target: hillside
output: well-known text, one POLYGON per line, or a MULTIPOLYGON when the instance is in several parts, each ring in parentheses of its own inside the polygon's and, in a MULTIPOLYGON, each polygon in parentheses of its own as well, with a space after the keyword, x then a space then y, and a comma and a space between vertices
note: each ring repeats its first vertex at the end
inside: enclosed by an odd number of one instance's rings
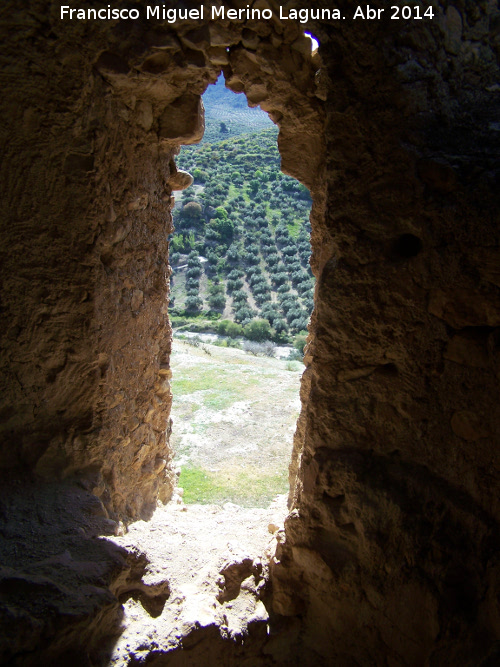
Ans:
POLYGON ((258 130, 274 127, 274 125, 267 115, 259 109, 248 107, 246 98, 244 94, 236 94, 225 87, 225 81, 222 74, 215 85, 210 85, 204 95, 203 100, 205 108, 205 121, 206 127, 205 134, 201 143, 209 143, 246 133, 260 131, 258 130))
POLYGON ((170 239, 171 261, 173 268, 170 315, 194 316, 201 313, 212 318, 220 318, 245 326, 256 318, 265 318, 273 328, 262 337, 286 340, 289 335, 306 329, 313 302, 313 280, 309 265, 310 250, 308 221, 311 202, 308 190, 295 180, 279 172, 280 159, 276 144, 277 130, 274 126, 267 129, 197 146, 184 147, 178 158, 178 165, 193 174, 195 184, 182 193, 176 193, 177 202, 174 211, 175 234, 170 239))

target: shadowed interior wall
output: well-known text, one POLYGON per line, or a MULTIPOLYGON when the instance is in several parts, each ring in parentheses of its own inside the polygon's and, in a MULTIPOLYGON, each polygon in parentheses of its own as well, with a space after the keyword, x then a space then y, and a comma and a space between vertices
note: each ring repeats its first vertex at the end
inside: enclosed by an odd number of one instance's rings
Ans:
MULTIPOLYGON (((494 664, 499 638, 498 581, 498 489, 500 262, 498 214, 500 17, 495 3, 441 2, 431 22, 366 21, 312 22, 308 26, 321 42, 320 56, 311 57, 300 25, 290 21, 254 22, 62 22, 54 4, 41 1, 29 9, 6 2, 3 55, 1 339, 2 389, 0 464, 6 477, 29 472, 48 480, 75 476, 99 498, 111 518, 148 517, 158 497, 168 501, 175 483, 167 437, 170 411, 167 236, 171 231, 171 190, 179 181, 174 160, 180 144, 198 140, 204 131, 199 97, 223 67, 229 87, 259 105, 280 125, 279 145, 284 170, 307 185, 313 196, 312 266, 318 282, 301 394, 304 406, 297 429, 291 466, 290 512, 273 567, 273 605, 276 615, 298 619, 288 640, 271 639, 268 652, 278 664, 360 664, 416 665, 494 664)), ((352 14, 349 2, 338 5, 352 14)))
POLYGON ((302 422, 302 454, 292 513, 286 521, 286 541, 275 574, 275 608, 283 613, 304 613, 308 649, 339 658, 341 664, 490 664, 498 638, 498 576, 499 290, 499 139, 496 119, 499 111, 497 9, 446 3, 432 25, 371 23, 360 43, 356 24, 326 45, 321 57, 329 63, 330 85, 327 103, 327 201, 325 227, 333 238, 334 249, 318 268, 315 334, 306 358, 311 378, 302 422))

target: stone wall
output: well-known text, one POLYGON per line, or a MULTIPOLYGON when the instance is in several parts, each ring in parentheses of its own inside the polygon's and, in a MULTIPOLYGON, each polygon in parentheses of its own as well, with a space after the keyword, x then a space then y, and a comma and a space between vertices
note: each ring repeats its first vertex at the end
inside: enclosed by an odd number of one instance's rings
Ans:
MULTIPOLYGON (((82 474, 113 516, 138 517, 152 510, 157 493, 167 498, 172 488, 172 474, 165 465, 170 457, 165 441, 170 403, 168 383, 169 330, 166 313, 168 281, 167 238, 171 226, 168 180, 173 147, 161 148, 151 130, 152 103, 147 99, 135 102, 112 95, 107 73, 117 62, 100 55, 99 39, 78 51, 73 44, 85 43, 85 27, 79 24, 68 31, 52 16, 54 27, 62 37, 48 37, 46 24, 20 10, 17 17, 24 31, 36 35, 26 48, 23 30, 11 31, 4 39, 13 63, 7 74, 10 85, 1 101, 5 107, 3 134, 2 301, 2 387, 1 466, 9 477, 13 468, 50 479, 82 474), (24 59, 14 56, 22 47, 24 59)), ((175 96, 169 88, 164 106, 175 96)))
POLYGON ((309 375, 302 421, 302 455, 292 512, 286 523, 286 537, 275 568, 275 610, 304 617, 303 637, 313 663, 414 665, 495 664, 500 629, 498 611, 498 440, 500 417, 498 404, 499 248, 499 137, 497 120, 500 102, 498 16, 495 4, 444 3, 432 25, 371 23, 360 42, 358 26, 350 25, 320 50, 332 81, 327 102, 327 201, 325 226, 334 239, 335 250, 319 265, 315 333, 308 352, 309 375))
MULTIPOLYGON (((498 328, 500 324, 498 195, 499 19, 496 3, 442 2, 433 22, 376 21, 313 22, 308 26, 321 41, 320 56, 311 57, 302 26, 291 21, 182 23, 138 22, 61 23, 56 5, 41 0, 29 9, 7 4, 2 103, 2 349, 1 468, 8 477, 28 472, 48 480, 73 477, 99 497, 108 516, 126 519, 148 516, 158 497, 168 501, 174 481, 167 438, 170 405, 167 236, 171 229, 172 189, 189 183, 174 167, 179 145, 199 139, 204 129, 199 97, 223 68, 229 87, 265 109, 278 124, 283 170, 307 184, 313 196, 312 264, 318 284, 301 394, 304 405, 297 430, 291 467, 290 513, 273 568, 273 605, 277 617, 294 618, 290 640, 269 649, 278 663, 368 665, 493 664, 498 633, 498 328)), ((352 14, 350 2, 337 5, 352 14)))
POLYGON ((317 188, 323 156, 321 103, 317 96, 309 42, 294 23, 273 30, 261 22, 231 24, 226 20, 200 26, 194 22, 181 22, 175 33, 168 22, 61 22, 58 7, 41 2, 46 22, 25 12, 12 10, 8 17, 24 29, 5 34, 6 52, 13 64, 7 74, 11 87, 5 93, 3 232, 3 315, 5 332, 0 467, 34 472, 47 479, 83 475, 113 518, 136 518, 151 513, 157 498, 169 500, 175 480, 167 441, 171 396, 169 378, 170 330, 167 319, 168 289, 167 236, 171 231, 172 190, 186 187, 190 180, 178 175, 174 158, 181 144, 196 142, 203 136, 203 115, 200 95, 224 68, 232 90, 246 91, 250 103, 259 104, 282 124, 280 138, 284 171, 297 171, 305 184, 317 188), (36 35, 25 50, 24 43, 31 31, 36 35), (20 49, 27 54, 22 60, 16 57, 20 49))

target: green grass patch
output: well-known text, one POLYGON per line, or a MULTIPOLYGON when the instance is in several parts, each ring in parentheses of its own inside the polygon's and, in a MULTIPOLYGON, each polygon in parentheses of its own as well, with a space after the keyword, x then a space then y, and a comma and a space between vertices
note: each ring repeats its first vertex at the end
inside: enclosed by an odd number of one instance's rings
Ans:
POLYGON ((182 468, 179 484, 184 490, 183 500, 187 504, 199 503, 203 504, 232 502, 246 507, 267 507, 277 494, 288 493, 288 475, 286 470, 275 473, 266 473, 260 469, 256 470, 236 472, 232 471, 221 471, 213 472, 207 471, 200 467, 187 465, 182 468))
POLYGON ((223 410, 231 406, 237 398, 236 392, 234 386, 229 389, 208 394, 205 398, 204 405, 208 408, 215 411, 223 410))
POLYGON ((301 364, 297 361, 293 360, 289 361, 286 361, 285 367, 287 371, 297 371, 301 370, 302 367, 303 369, 303 364, 301 364))
MULTIPOLYGON (((211 390, 238 396, 242 388, 239 383, 241 379, 236 377, 231 371, 233 369, 209 368, 202 367, 198 370, 197 375, 190 372, 184 376, 174 375, 172 382, 172 389, 174 394, 180 396, 203 390, 211 390)), ((259 382, 257 377, 245 378, 245 385, 249 385, 253 386, 259 382)))
POLYGON ((216 333, 218 324, 217 320, 220 319, 220 314, 218 315, 214 315, 212 319, 201 319, 201 316, 193 317, 170 315, 170 321, 173 328, 177 331, 181 331, 186 330, 186 331, 202 333, 204 332, 209 333, 216 333))
POLYGON ((259 384, 260 378, 255 375, 246 375, 242 379, 241 372, 241 364, 236 364, 225 369, 202 366, 196 369, 192 368, 187 370, 185 375, 179 376, 179 373, 174 373, 172 381, 172 390, 175 403, 177 398, 201 391, 206 392, 203 398, 203 405, 209 409, 216 411, 226 409, 236 402, 246 398, 247 392, 259 384))

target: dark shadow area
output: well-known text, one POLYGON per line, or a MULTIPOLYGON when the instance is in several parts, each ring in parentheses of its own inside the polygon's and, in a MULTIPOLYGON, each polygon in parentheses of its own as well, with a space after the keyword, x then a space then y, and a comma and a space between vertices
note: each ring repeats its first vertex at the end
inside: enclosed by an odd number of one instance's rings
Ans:
POLYGON ((3 482, 0 506, 0 617, 3 629, 0 639, 0 663, 11 665, 106 665, 120 630, 123 613, 121 605, 111 590, 120 573, 130 569, 128 553, 100 536, 115 533, 118 524, 108 518, 101 502, 76 480, 45 484, 27 478, 3 482))

